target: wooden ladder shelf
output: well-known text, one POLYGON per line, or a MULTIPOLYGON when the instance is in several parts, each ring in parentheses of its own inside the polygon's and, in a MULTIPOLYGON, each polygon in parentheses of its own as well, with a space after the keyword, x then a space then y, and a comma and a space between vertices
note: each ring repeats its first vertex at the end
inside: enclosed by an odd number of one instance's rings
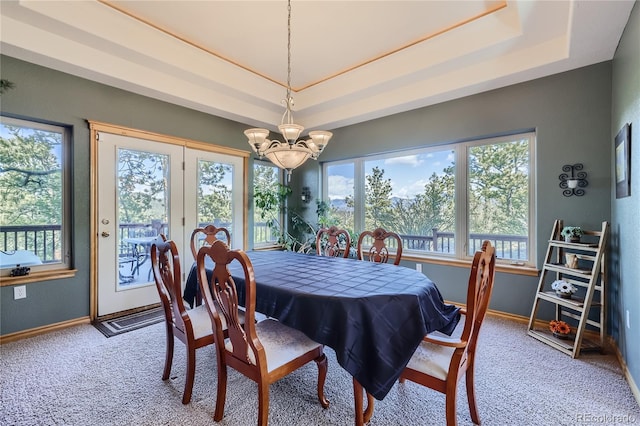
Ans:
POLYGON ((556 220, 550 238, 528 326, 529 335, 575 358, 579 356, 581 350, 598 349, 604 352, 606 325, 605 296, 606 272, 606 248, 609 229, 609 223, 604 221, 600 230, 584 231, 583 242, 577 243, 565 242, 562 236, 563 220, 556 220), (565 341, 555 337, 548 327, 549 321, 540 319, 540 307, 545 304, 552 304, 555 311, 555 319, 568 322, 573 331, 565 341), (569 298, 560 298, 551 288, 551 277, 569 282, 579 290, 569 298), (576 254, 579 260, 578 269, 565 266, 565 254, 576 254), (584 337, 587 330, 590 335, 597 335, 596 339, 584 337))

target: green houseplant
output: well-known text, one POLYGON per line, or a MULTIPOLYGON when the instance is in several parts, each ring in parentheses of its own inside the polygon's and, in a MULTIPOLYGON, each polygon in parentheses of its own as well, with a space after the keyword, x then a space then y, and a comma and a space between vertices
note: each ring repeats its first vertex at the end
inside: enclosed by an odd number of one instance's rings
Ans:
POLYGON ((582 235, 584 235, 584 231, 578 226, 567 226, 562 229, 561 234, 567 242, 579 242, 582 235))
POLYGON ((318 220, 317 225, 312 224, 301 211, 288 207, 287 198, 291 195, 292 191, 288 185, 278 184, 271 188, 256 188, 254 194, 256 208, 260 209, 262 219, 266 219, 267 226, 275 230, 278 235, 277 244, 285 250, 303 253, 315 253, 315 238, 317 230, 326 224, 326 217, 328 206, 326 202, 320 200, 316 201, 316 212, 318 220), (283 226, 273 212, 276 211, 282 212, 287 225, 283 226))

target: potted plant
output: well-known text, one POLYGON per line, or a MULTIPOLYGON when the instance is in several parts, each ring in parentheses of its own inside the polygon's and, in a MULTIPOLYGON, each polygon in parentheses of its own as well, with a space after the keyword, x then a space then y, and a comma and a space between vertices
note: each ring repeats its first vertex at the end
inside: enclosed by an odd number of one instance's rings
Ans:
POLYGON ((584 231, 578 226, 567 226, 562 229, 561 234, 567 242, 579 242, 582 235, 584 235, 584 231))
POLYGON ((303 213, 287 206, 287 198, 291 195, 292 191, 288 185, 278 184, 273 187, 267 188, 255 188, 254 197, 256 208, 259 209, 261 218, 266 220, 267 226, 273 229, 279 235, 277 243, 285 250, 303 253, 315 253, 315 239, 317 230, 326 224, 326 218, 329 204, 320 200, 316 201, 316 212, 318 219, 318 224, 314 225, 306 219, 303 213), (288 225, 283 227, 274 211, 283 212, 288 225))
POLYGON ((564 340, 568 339, 571 329, 569 325, 565 322, 560 320, 552 320, 549 324, 549 329, 553 334, 556 337, 564 340))

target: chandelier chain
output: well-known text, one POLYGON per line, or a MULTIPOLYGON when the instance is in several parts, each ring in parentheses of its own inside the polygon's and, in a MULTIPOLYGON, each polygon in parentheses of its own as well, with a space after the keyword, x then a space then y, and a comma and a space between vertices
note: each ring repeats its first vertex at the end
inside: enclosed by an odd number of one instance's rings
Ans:
POLYGON ((287 62, 288 64, 287 73, 287 103, 289 103, 291 98, 291 1, 289 0, 288 3, 288 18, 287 25, 288 35, 287 33, 288 39, 287 49, 288 53, 288 58, 287 62))
POLYGON ((286 123, 293 123, 293 118, 291 109, 293 108, 293 99, 291 95, 291 0, 288 0, 287 3, 287 95, 284 101, 285 105, 285 110, 283 118, 283 123, 286 118, 286 123))
POLYGON ((291 93, 291 55, 291 38, 292 34, 291 27, 291 0, 287 0, 288 13, 287 26, 287 78, 286 97, 283 101, 285 109, 281 122, 278 128, 284 138, 284 142, 268 139, 269 129, 259 128, 247 129, 244 133, 248 138, 248 142, 252 148, 261 158, 265 156, 279 167, 287 171, 288 180, 291 176, 291 171, 301 165, 310 157, 317 160, 332 136, 331 132, 319 130, 309 132, 309 140, 298 139, 304 130, 303 126, 294 123, 292 111, 294 102, 291 93))

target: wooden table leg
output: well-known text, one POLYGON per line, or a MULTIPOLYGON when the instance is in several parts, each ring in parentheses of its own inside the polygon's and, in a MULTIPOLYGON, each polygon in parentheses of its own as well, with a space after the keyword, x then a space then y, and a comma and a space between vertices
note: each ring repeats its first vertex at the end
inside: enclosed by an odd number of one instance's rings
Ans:
POLYGON ((355 426, 363 426, 369 422, 372 416, 374 408, 374 399, 370 393, 366 392, 367 402, 366 409, 363 409, 363 388, 361 384, 353 377, 354 394, 355 410, 355 426))

